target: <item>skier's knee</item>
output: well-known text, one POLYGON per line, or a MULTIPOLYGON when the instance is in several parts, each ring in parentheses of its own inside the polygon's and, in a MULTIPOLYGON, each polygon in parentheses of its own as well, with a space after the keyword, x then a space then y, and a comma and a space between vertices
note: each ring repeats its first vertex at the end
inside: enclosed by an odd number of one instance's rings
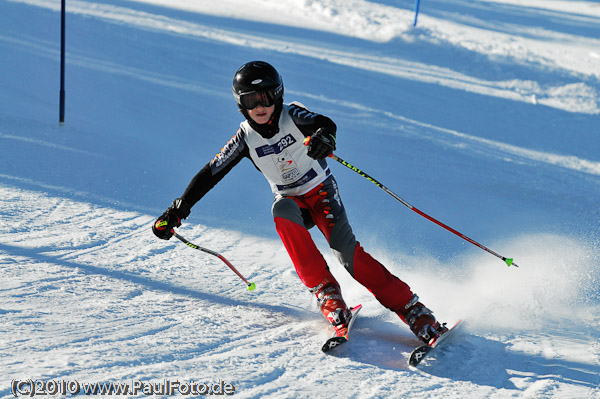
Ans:
POLYGON ((296 202, 292 199, 283 197, 276 198, 272 206, 272 214, 274 218, 280 217, 301 225, 308 229, 314 226, 312 219, 306 210, 300 208, 296 202))
POLYGON ((333 228, 329 240, 329 244, 331 248, 341 264, 347 269, 350 274, 354 276, 354 262, 355 252, 357 248, 357 242, 355 237, 346 218, 343 216, 333 228))

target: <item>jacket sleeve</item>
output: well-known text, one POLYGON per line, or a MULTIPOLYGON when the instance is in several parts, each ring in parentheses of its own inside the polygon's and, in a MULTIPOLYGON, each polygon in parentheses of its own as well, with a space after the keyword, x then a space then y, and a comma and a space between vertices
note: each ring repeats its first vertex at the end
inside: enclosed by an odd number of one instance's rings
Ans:
POLYGON ((295 124, 306 137, 311 136, 320 128, 326 128, 334 137, 336 134, 337 126, 329 117, 308 111, 301 103, 296 102, 292 102, 289 107, 288 111, 295 124))
POLYGON ((245 157, 249 157, 249 151, 243 136, 244 134, 241 127, 215 157, 202 168, 193 178, 184 192, 181 198, 188 203, 191 207, 196 203, 207 193, 235 166, 245 157))

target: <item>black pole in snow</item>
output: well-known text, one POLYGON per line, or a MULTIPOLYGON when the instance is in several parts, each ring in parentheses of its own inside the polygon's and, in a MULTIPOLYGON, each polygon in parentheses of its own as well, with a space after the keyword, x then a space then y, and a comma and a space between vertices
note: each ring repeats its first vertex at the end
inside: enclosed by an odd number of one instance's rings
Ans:
POLYGON ((59 123, 61 126, 64 124, 65 108, 65 57, 65 0, 61 0, 61 50, 60 73, 60 88, 59 123))

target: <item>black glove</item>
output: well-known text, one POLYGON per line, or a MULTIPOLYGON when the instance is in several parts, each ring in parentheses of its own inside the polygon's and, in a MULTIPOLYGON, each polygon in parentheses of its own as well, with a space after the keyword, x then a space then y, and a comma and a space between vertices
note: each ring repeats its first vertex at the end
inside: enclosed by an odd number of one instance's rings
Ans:
POLYGON ((319 128, 310 138, 307 155, 314 159, 323 159, 327 157, 332 154, 336 147, 335 145, 336 141, 335 132, 325 128, 319 128))
POLYGON ((173 231, 174 227, 179 227, 181 224, 181 220, 186 218, 189 216, 191 208, 187 202, 180 198, 174 200, 172 204, 156 221, 152 227, 152 231, 157 237, 168 241, 173 235, 173 231))

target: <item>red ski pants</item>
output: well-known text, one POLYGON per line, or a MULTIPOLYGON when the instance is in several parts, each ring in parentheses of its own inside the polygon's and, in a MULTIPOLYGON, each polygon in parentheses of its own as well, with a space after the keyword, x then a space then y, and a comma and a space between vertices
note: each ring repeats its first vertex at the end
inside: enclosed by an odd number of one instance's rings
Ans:
POLYGON ((392 274, 380 263, 367 253, 356 239, 348 222, 346 213, 341 201, 335 179, 331 176, 316 188, 301 196, 276 196, 272 210, 276 228, 302 282, 310 289, 327 279, 334 280, 322 255, 315 244, 308 230, 315 225, 324 235, 337 258, 351 275, 356 280, 372 292, 382 305, 398 313, 410 301, 413 295, 408 285, 392 274))

